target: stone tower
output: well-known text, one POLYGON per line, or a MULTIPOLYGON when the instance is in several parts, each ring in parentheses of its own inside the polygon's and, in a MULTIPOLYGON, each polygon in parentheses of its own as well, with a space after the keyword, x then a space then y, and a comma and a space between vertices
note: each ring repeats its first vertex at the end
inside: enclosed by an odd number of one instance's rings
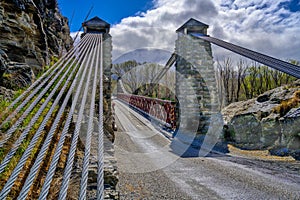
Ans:
POLYGON ((114 136, 114 133, 112 127, 111 127, 113 123, 113 117, 111 109, 111 79, 112 57, 112 38, 110 34, 109 35, 110 28, 110 24, 109 24, 103 20, 98 17, 95 17, 91 19, 82 23, 83 29, 84 27, 84 33, 80 36, 84 38, 84 35, 89 33, 94 34, 102 34, 103 36, 103 70, 103 89, 104 103, 103 101, 104 111, 104 126, 106 135, 113 140, 114 136))
POLYGON ((209 26, 192 18, 176 31, 178 34, 178 38, 176 41, 176 46, 175 51, 177 55, 176 66, 177 75, 176 76, 176 95, 179 100, 179 107, 180 125, 186 132, 193 131, 191 127, 196 126, 196 135, 206 134, 210 124, 210 116, 214 113, 218 112, 218 108, 217 87, 211 47, 210 43, 198 38, 192 36, 191 33, 207 35, 207 30, 209 26))

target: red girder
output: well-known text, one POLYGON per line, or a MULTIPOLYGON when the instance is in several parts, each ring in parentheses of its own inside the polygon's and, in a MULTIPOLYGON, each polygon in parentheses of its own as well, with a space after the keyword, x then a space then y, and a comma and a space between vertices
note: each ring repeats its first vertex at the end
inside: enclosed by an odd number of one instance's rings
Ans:
POLYGON ((119 99, 127 103, 132 106, 141 110, 149 115, 158 119, 165 123, 169 124, 173 130, 174 129, 176 128, 176 118, 175 111, 176 103, 172 101, 153 98, 143 96, 127 94, 120 93, 117 95, 118 99, 119 99))

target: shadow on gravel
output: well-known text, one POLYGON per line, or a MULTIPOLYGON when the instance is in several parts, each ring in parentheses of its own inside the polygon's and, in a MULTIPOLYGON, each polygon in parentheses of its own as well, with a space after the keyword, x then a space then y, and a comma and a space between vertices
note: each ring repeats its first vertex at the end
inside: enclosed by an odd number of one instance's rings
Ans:
POLYGON ((231 157, 225 153, 229 153, 228 146, 227 148, 227 143, 223 142, 219 142, 213 145, 209 144, 203 143, 205 137, 201 137, 193 140, 191 143, 183 141, 175 137, 170 144, 171 152, 183 158, 192 157, 231 157))

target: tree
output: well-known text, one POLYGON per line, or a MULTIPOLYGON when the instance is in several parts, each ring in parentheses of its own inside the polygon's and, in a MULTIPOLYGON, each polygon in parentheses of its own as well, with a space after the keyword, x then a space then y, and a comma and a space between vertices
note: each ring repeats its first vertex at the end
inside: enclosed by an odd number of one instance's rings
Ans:
POLYGON ((245 62, 241 58, 237 63, 237 84, 236 95, 235 102, 238 102, 240 100, 242 83, 242 80, 245 79, 247 68, 248 70, 248 67, 245 62))
POLYGON ((230 87, 230 82, 232 74, 233 68, 232 62, 230 58, 229 57, 225 59, 224 60, 222 64, 217 59, 217 69, 220 79, 220 84, 223 89, 223 94, 225 95, 225 99, 220 102, 224 102, 221 104, 228 105, 230 102, 231 104, 230 88, 232 89, 233 89, 233 84, 231 83, 232 86, 230 87))
MULTIPOLYGON (((246 61, 241 59, 234 64, 230 58, 225 58, 223 62, 217 61, 217 69, 216 67, 218 84, 220 96, 221 108, 233 102, 254 98, 263 93, 276 87, 293 82, 297 79, 285 73, 279 71, 260 64, 256 62, 251 63, 250 65, 246 63, 246 61)), ((297 61, 291 60, 290 62, 295 65, 299 65, 300 63, 297 61)))
POLYGON ((119 77, 121 77, 135 67, 139 65, 139 63, 138 63, 134 60, 129 60, 131 61, 127 61, 123 63, 118 64, 114 64, 112 68, 112 73, 116 74, 119 77))

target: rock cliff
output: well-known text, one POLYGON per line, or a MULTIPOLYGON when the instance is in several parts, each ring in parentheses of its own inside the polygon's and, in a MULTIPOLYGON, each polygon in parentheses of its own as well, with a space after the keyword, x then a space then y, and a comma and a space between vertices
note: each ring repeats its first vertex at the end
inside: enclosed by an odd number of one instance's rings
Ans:
POLYGON ((30 84, 34 78, 34 75, 41 71, 44 66, 48 65, 52 56, 61 56, 65 51, 70 49, 73 42, 70 36, 70 32, 67 18, 62 16, 58 8, 56 0, 2 0, 0 3, 0 78, 0 85, 14 89, 30 84), (18 84, 15 83, 14 79, 19 80, 18 84), (6 79, 10 80, 7 84, 6 79))
POLYGON ((292 84, 277 88, 264 93, 257 98, 231 104, 222 110, 222 115, 223 113, 225 124, 224 129, 224 137, 239 147, 247 149, 268 149, 272 153, 279 155, 291 155, 300 160, 300 79, 292 84))

